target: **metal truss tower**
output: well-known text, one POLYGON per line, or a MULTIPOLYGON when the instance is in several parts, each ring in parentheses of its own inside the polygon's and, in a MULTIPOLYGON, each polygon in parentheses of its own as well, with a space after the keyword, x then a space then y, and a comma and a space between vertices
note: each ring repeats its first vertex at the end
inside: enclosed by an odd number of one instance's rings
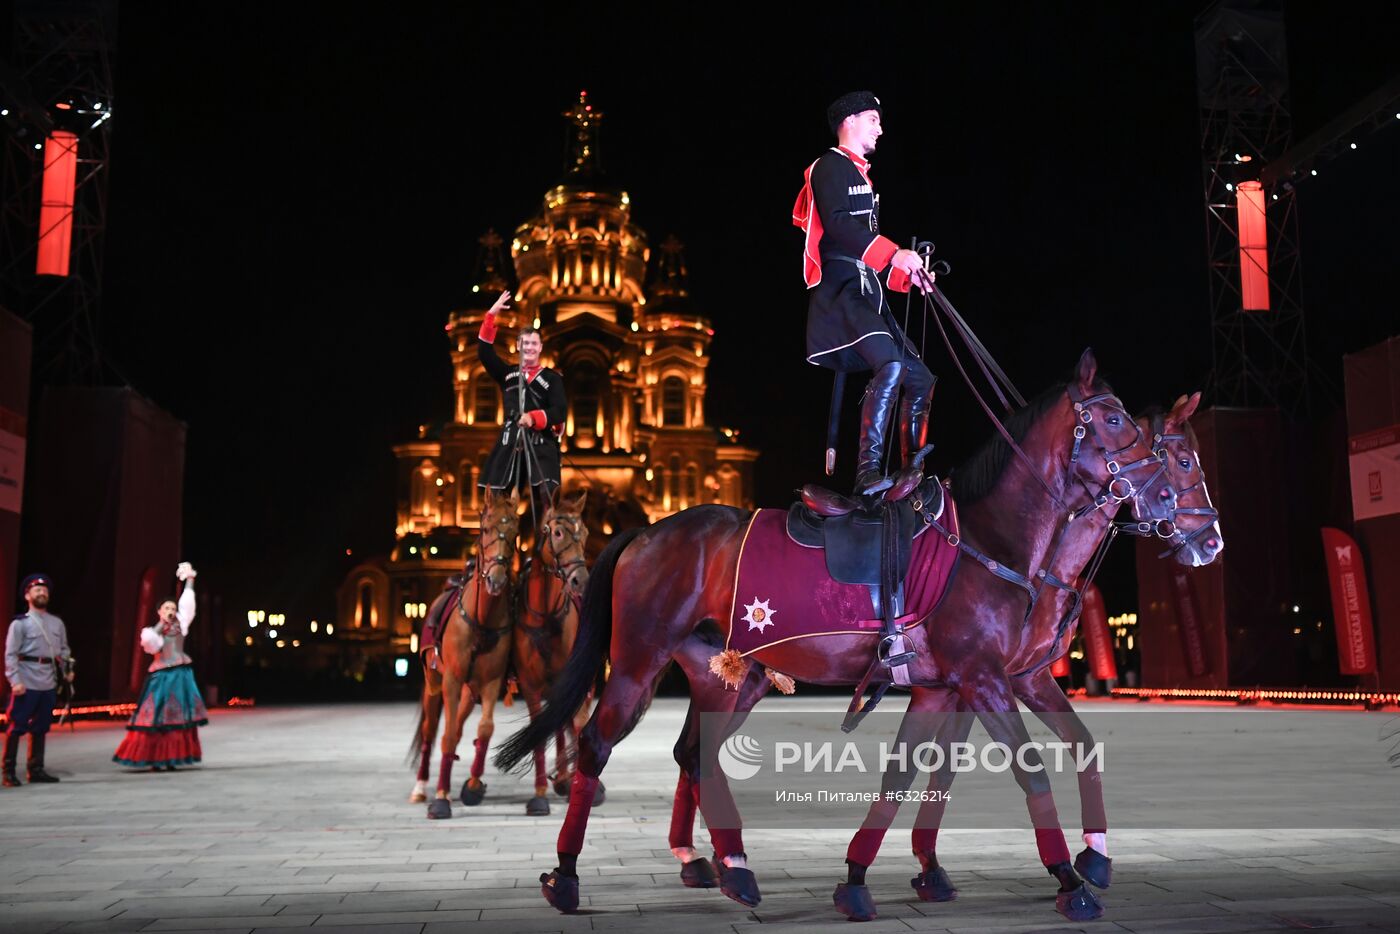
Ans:
POLYGON ((1212 403, 1230 406, 1267 406, 1301 414, 1309 410, 1310 374, 1303 305, 1297 204, 1291 179, 1267 183, 1262 192, 1267 222, 1267 272, 1268 310, 1246 310, 1241 282, 1240 183, 1259 182, 1264 168, 1282 158, 1292 143, 1287 56, 1283 13, 1249 0, 1220 0, 1196 19, 1195 32, 1212 327, 1213 368, 1209 388, 1212 403))
POLYGON ((99 321, 113 98, 111 59, 116 41, 117 0, 15 0, 10 55, 0 62, 0 167, 0 301, 36 326, 35 370, 41 382, 100 383, 107 377, 99 346, 99 321), (61 129, 77 136, 78 155, 68 276, 35 275, 46 137, 61 129))

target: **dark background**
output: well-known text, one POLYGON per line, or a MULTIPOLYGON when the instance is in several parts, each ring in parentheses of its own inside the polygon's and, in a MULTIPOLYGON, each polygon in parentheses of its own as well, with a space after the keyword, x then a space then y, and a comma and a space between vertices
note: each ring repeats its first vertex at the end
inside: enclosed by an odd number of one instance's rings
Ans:
MULTIPOLYGON (((244 606, 276 606, 294 617, 331 615, 334 589, 349 563, 391 547, 395 504, 392 444, 452 412, 444 316, 468 297, 480 233, 492 226, 505 236, 533 213, 564 167, 564 111, 582 87, 605 113, 602 159, 656 245, 672 232, 686 243, 692 293, 717 330, 707 399, 710 422, 734 426, 763 453, 757 472, 760 504, 779 505, 819 471, 829 374, 804 363, 800 235, 788 222, 803 168, 831 142, 823 121, 827 102, 850 88, 871 88, 884 101, 886 134, 873 160, 886 234, 932 239, 955 270, 941 285, 1028 395, 1063 376, 1088 344, 1129 406, 1164 403, 1203 385, 1211 363, 1192 23, 1202 4, 978 4, 975 10, 924 6, 772 9, 773 27, 758 27, 753 6, 550 7, 397 4, 356 13, 351 4, 126 4, 119 25, 103 338, 112 363, 137 387, 188 424, 185 551, 238 618, 244 606)), ((1378 131, 1299 188, 1303 264, 1312 354, 1339 388, 1341 355, 1394 333, 1400 126, 1378 131)), ((1288 4, 1295 139, 1303 137, 1390 76, 1399 14, 1394 8, 1288 4)), ((968 454, 989 430, 938 349, 929 362, 942 377, 931 429, 941 470, 968 454)), ((1132 549, 1121 549, 1102 577, 1110 614, 1133 609, 1132 549)))

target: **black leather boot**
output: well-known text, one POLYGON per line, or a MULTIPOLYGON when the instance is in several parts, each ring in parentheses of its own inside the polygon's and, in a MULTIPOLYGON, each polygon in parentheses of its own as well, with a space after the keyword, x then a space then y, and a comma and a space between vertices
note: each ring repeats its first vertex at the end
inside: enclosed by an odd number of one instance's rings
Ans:
POLYGON ((901 402, 898 429, 902 459, 902 470, 893 478, 891 490, 884 495, 887 500, 896 501, 905 497, 915 490, 923 480, 923 460, 932 450, 932 446, 927 444, 928 417, 931 400, 929 396, 910 398, 906 396, 901 402))
POLYGON ((855 489, 856 496, 866 496, 881 492, 891 487, 894 481, 883 473, 883 462, 886 451, 885 434, 895 403, 903 365, 895 360, 886 364, 873 374, 867 386, 862 404, 860 449, 855 489))
POLYGON ((40 733, 30 733, 30 737, 27 767, 27 778, 30 783, 58 783, 61 779, 46 772, 44 768, 44 758, 46 739, 46 734, 40 733))
POLYGON ((21 783, 16 774, 17 755, 21 734, 10 732, 6 735, 3 758, 3 787, 20 787, 21 783))

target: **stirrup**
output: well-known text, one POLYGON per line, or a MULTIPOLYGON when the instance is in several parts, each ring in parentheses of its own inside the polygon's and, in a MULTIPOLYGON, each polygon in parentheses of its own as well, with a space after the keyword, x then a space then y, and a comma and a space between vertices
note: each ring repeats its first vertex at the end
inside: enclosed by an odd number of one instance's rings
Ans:
POLYGON ((905 638, 905 632, 901 629, 882 637, 877 646, 877 657, 882 665, 888 668, 894 668, 912 663, 917 657, 917 653, 912 650, 893 655, 889 654, 894 640, 898 638, 905 638))

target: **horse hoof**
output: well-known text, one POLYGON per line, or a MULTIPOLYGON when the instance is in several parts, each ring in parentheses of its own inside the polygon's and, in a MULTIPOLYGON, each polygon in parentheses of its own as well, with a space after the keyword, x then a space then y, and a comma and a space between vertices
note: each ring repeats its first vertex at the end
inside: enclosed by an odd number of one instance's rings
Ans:
POLYGON ((598 807, 606 802, 606 789, 600 780, 596 787, 592 803, 592 807, 598 807))
POLYGON ((1085 880, 1101 890, 1110 887, 1112 876, 1112 860, 1090 847, 1086 847, 1076 858, 1074 865, 1076 869, 1085 880))
POLYGON ((420 791, 414 790, 409 797, 409 803, 422 803, 426 801, 427 797, 425 793, 420 791))
POLYGON ((547 902, 561 913, 570 914, 576 913, 579 903, 579 878, 560 875, 557 869, 549 873, 540 875, 541 891, 547 902))
POLYGON ((463 786, 461 790, 460 798, 463 804, 467 806, 474 806, 479 805, 484 798, 487 788, 486 782, 479 782, 474 789, 469 779, 463 786))
POLYGON ((570 792, 572 777, 553 778, 552 785, 555 793, 561 797, 567 798, 570 792))
POLYGON ((1077 888, 1070 891, 1059 891, 1056 896, 1056 909, 1065 918, 1072 921, 1088 921, 1100 918, 1104 912, 1102 905, 1084 883, 1077 888))
POLYGON ((430 803, 427 810, 427 817, 430 819, 449 819, 453 816, 451 802, 445 798, 434 798, 430 803))
POLYGON ((926 870, 910 880, 912 886, 922 901, 929 902, 945 902, 955 900, 958 896, 958 891, 951 882, 945 870, 941 866, 931 870, 926 870))
POLYGON ((712 864, 708 859, 701 857, 682 865, 680 876, 683 885, 690 888, 713 888, 719 884, 719 875, 712 864))
POLYGON ((754 873, 747 868, 726 866, 720 861, 719 866, 721 891, 728 897, 748 907, 755 907, 760 903, 761 897, 754 873))
POLYGON ((527 816, 542 816, 550 814, 550 805, 547 798, 543 796, 534 796, 526 805, 525 812, 527 816))
POLYGON ((841 883, 836 886, 833 896, 834 908, 850 921, 869 921, 877 917, 876 905, 868 887, 864 885, 855 885, 841 883))

